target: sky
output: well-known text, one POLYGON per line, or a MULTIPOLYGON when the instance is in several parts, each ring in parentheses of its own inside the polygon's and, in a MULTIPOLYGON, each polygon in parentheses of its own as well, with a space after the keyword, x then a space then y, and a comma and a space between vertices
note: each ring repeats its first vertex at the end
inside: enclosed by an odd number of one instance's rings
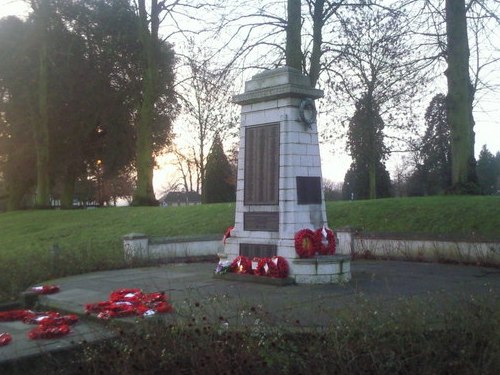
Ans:
MULTIPOLYGON (((486 145, 489 151, 493 153, 500 152, 500 92, 494 93, 489 93, 482 97, 475 109, 474 116, 476 124, 474 129, 476 134, 475 145, 475 152, 477 157, 483 145, 486 145)), ((330 144, 321 144, 320 149, 322 160, 323 177, 336 182, 342 182, 345 174, 349 167, 351 160, 342 147, 333 148, 330 144)), ((176 179, 176 166, 172 164, 173 159, 172 156, 166 155, 159 158, 157 161, 160 168, 155 171, 154 182, 155 191, 158 196, 161 191, 169 187, 173 179, 176 179)), ((29 7, 24 0, 0 0, 0 18, 10 15, 24 16, 29 12, 29 7)), ((401 154, 393 154, 387 161, 387 168, 392 176, 395 168, 405 163, 401 158, 401 154)), ((500 73, 487 77, 487 80, 494 80, 497 85, 500 83, 500 73)), ((321 131, 323 125, 320 117, 318 120, 318 126, 321 131)), ((500 47, 500 40, 498 40, 497 47, 500 47)), ((500 33, 497 37, 500 39, 500 33)))

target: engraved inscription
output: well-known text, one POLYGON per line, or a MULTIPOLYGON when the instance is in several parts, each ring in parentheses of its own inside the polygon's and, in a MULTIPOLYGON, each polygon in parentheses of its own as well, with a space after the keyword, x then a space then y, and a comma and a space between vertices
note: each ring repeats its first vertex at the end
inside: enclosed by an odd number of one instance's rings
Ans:
POLYGON ((279 124, 266 125, 249 127, 245 129, 245 166, 244 189, 244 201, 245 205, 277 205, 279 194, 279 159, 280 155, 279 148, 280 144, 279 137, 279 124))
POLYGON ((259 244, 250 244, 240 243, 240 255, 253 259, 255 257, 261 258, 266 257, 272 257, 277 255, 277 245, 259 244))
POLYGON ((244 230, 253 231, 264 231, 277 232, 279 229, 279 212, 244 212, 244 230))

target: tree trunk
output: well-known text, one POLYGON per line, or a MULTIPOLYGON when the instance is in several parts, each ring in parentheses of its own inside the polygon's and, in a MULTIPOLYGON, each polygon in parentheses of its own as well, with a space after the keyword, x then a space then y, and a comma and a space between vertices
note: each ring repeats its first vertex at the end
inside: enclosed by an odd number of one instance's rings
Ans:
POLYGON ((321 56, 322 34, 322 29, 324 25, 323 13, 324 9, 324 0, 316 0, 314 5, 313 26, 313 44, 311 56, 310 61, 310 67, 309 76, 312 87, 315 87, 320 75, 320 62, 321 56))
POLYGON ((156 0, 151 0, 151 32, 148 27, 148 19, 145 4, 145 0, 139 0, 139 38, 143 47, 143 56, 145 67, 143 82, 143 96, 139 112, 137 124, 136 156, 137 182, 136 190, 134 194, 133 205, 157 205, 157 201, 155 198, 153 186, 153 166, 154 168, 152 129, 154 118, 154 105, 157 98, 157 91, 155 86, 157 73, 157 69, 156 51, 158 40, 159 12, 159 8, 156 0))
POLYGON ((301 0, 288 0, 287 11, 287 24, 286 35, 287 33, 286 42, 286 65, 301 71, 302 69, 301 35, 301 0))
POLYGON ((376 166, 376 162, 372 157, 369 164, 369 199, 376 199, 377 197, 377 191, 376 166))
POLYGON ((379 159, 379 155, 377 151, 379 148, 377 142, 377 126, 374 106, 375 100, 373 96, 374 89, 370 87, 368 92, 366 105, 368 126, 367 128, 368 144, 369 149, 368 152, 369 157, 368 166, 369 199, 377 199, 377 163, 379 159))
POLYGON ((63 189, 61 197, 61 209, 73 209, 73 201, 75 189, 75 184, 76 178, 75 174, 70 171, 69 170, 64 177, 63 185, 63 189))
POLYGON ((37 174, 35 206, 38 208, 47 208, 50 204, 49 151, 49 131, 48 108, 48 81, 49 77, 48 56, 48 32, 50 12, 48 1, 41 1, 35 11, 38 11, 38 30, 41 40, 39 54, 39 64, 37 94, 37 106, 32 120, 33 122, 36 159, 36 168, 37 174))
POLYGON ((448 119, 451 131, 451 150, 452 190, 458 193, 472 193, 476 182, 475 173, 473 117, 472 110, 472 98, 473 94, 469 74, 469 49, 468 44, 465 0, 446 0, 446 14, 448 54, 448 67, 446 73, 448 85, 448 119))

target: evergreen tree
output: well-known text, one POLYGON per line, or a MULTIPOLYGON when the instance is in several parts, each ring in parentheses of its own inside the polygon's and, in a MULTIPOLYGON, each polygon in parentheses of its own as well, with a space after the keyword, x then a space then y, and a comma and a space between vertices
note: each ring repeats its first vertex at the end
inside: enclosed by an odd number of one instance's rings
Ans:
POLYGON ((9 53, 0 53, 0 90, 1 94, 0 103, 0 172, 4 176, 7 210, 23 208, 23 196, 28 193, 33 193, 33 188, 36 184, 37 177, 35 144, 30 113, 27 109, 33 107, 33 91, 31 85, 25 82, 34 82, 36 78, 36 51, 29 42, 32 26, 13 16, 0 20, 0 51, 9 51, 9 53))
MULTIPOLYGON (((0 55, 0 169, 4 173, 10 209, 21 208, 24 195, 32 195, 37 188, 36 205, 43 208, 49 204, 50 197, 60 199, 64 208, 72 208, 76 182, 85 180, 114 181, 120 175, 129 174, 134 160, 138 171, 144 163, 136 157, 136 141, 146 139, 138 136, 140 118, 144 112, 138 110, 144 103, 143 74, 146 69, 137 29, 129 25, 137 25, 138 17, 128 0, 73 0, 69 1, 37 0, 32 2, 34 12, 24 21, 11 17, 0 21, 0 51, 10 51, 0 55)), ((171 121, 176 112, 173 84, 174 52, 169 44, 160 42, 156 50, 155 100, 152 121, 148 123, 147 140, 152 142, 147 149, 148 160, 161 150, 170 140, 171 121)))
POLYGON ((373 97, 367 92, 356 104, 356 110, 349 124, 348 137, 348 149, 353 159, 350 170, 346 175, 346 182, 351 180, 356 188, 356 196, 361 199, 374 199, 381 196, 387 196, 388 193, 383 186, 390 185, 387 180, 388 175, 383 162, 387 151, 384 145, 383 136, 384 123, 379 112, 379 107, 373 97))
POLYGON ((409 195, 432 195, 441 194, 451 187, 451 153, 450 126, 448 122, 447 111, 447 101, 446 96, 442 94, 437 94, 431 101, 425 113, 425 119, 427 127, 425 134, 420 143, 418 155, 419 163, 410 179, 409 195))
POLYGON ((488 195, 496 193, 498 180, 500 179, 500 153, 497 153, 496 158, 487 148, 484 144, 479 155, 476 170, 477 170, 478 180, 482 194, 486 194, 488 195))
POLYGON ((235 177, 232 172, 232 169, 227 157, 224 152, 222 142, 218 134, 215 138, 210 151, 207 157, 207 162, 206 167, 205 178, 203 182, 202 199, 202 203, 208 203, 231 202, 235 200, 235 177))
MULTIPOLYGON (((349 169, 346 173, 342 190, 342 199, 347 200, 370 199, 369 180, 369 172, 365 166, 352 163, 349 169)), ((377 198, 392 197, 392 190, 390 176, 383 163, 377 161, 376 168, 377 179, 376 190, 376 194, 377 198)))

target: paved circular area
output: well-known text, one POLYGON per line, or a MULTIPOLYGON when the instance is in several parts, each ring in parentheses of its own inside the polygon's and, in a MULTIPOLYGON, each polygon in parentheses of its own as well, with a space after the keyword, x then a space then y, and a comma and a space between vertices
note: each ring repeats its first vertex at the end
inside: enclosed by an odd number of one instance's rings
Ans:
MULTIPOLYGON (((112 290, 123 288, 141 288, 144 292, 165 291, 175 309, 175 313, 164 316, 168 321, 221 322, 232 325, 253 324, 256 319, 274 324, 310 326, 324 326, 334 323, 335 311, 342 308, 355 309, 361 305, 372 304, 378 308, 390 309, 393 304, 408 300, 423 301, 433 300, 445 304, 459 302, 469 298, 499 298, 500 282, 500 269, 449 264, 357 260, 351 263, 352 280, 346 284, 276 286, 214 279, 213 274, 216 265, 211 263, 172 264, 155 267, 118 270, 92 273, 49 281, 60 286, 61 291, 55 294, 39 297, 44 309, 83 314, 85 304, 106 300, 112 290)), ((112 335, 104 326, 94 321, 83 320, 74 327, 73 332, 62 339, 29 341, 26 336, 31 327, 20 323, 0 323, 0 332, 10 332, 14 338, 10 344, 0 348, 0 362, 11 360, 48 351, 63 349, 81 342, 95 340, 112 335)))

